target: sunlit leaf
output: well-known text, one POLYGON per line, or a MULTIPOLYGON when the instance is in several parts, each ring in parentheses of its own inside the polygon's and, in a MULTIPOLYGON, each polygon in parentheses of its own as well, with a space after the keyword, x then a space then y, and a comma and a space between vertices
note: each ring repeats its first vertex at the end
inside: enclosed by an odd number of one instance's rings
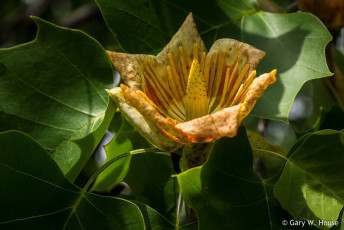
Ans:
POLYGON ((306 135, 298 141, 288 154, 286 163, 280 178, 276 184, 274 191, 275 195, 281 203, 282 207, 287 210, 296 219, 307 219, 314 220, 317 225, 322 229, 327 229, 334 224, 319 224, 321 220, 332 221, 336 221, 343 207, 344 201, 344 191, 343 187, 344 169, 344 136, 343 132, 331 130, 325 130, 306 135))
POLYGON ((38 33, 36 39, 31 42, 12 48, 0 50, 0 131, 14 129, 24 131, 37 140, 50 152, 63 172, 71 181, 75 178, 101 139, 111 118, 114 111, 109 110, 106 119, 101 126, 107 104, 107 95, 104 89, 112 87, 113 72, 111 64, 101 45, 92 38, 80 31, 62 28, 35 17, 33 19, 38 27, 38 33), (86 136, 92 132, 87 138, 87 142, 79 143, 82 150, 72 141, 86 136))

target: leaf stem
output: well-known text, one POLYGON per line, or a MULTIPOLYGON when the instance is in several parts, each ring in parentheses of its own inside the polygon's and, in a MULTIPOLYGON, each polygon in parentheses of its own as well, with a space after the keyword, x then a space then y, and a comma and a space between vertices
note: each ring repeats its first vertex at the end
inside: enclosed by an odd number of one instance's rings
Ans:
POLYGON ((138 154, 149 152, 160 152, 162 151, 156 148, 146 148, 144 149, 138 149, 127 152, 120 155, 114 158, 107 162, 99 169, 93 174, 86 184, 83 189, 83 191, 87 191, 90 186, 94 182, 101 172, 102 172, 113 163, 125 157, 133 155, 138 154))
POLYGON ((179 192, 177 206, 176 222, 176 230, 179 230, 180 223, 182 214, 183 206, 184 202, 182 194, 180 189, 179 192))
POLYGON ((342 101, 338 93, 332 84, 327 77, 326 79, 325 77, 324 82, 328 88, 331 92, 336 101, 340 108, 344 111, 344 106, 342 101))

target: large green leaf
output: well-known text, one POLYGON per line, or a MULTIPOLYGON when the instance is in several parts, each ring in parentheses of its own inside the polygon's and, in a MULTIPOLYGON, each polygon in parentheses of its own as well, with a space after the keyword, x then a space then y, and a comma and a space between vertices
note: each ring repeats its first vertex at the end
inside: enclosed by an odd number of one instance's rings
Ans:
POLYGON ((104 134, 107 125, 111 120, 113 112, 113 105, 109 110, 104 123, 100 126, 104 118, 104 112, 107 106, 107 95, 104 89, 113 87, 113 70, 110 62, 104 50, 99 43, 81 31, 62 28, 38 18, 33 18, 38 27, 37 38, 31 42, 12 48, 0 50, 0 131, 14 129, 24 131, 40 142, 52 155, 62 170, 64 174, 68 174, 68 178, 72 180, 76 177, 104 134), (79 142, 82 152, 72 140, 83 138, 92 132, 83 143, 79 142))
MULTIPOLYGON (((117 113, 113 119, 120 120, 121 122, 120 128, 108 145, 105 148, 107 156, 107 162, 117 157, 122 154, 130 151, 136 149, 147 148, 149 146, 142 136, 139 135, 120 113, 117 113)), ((110 191, 123 180, 127 173, 129 169, 131 158, 133 156, 128 156, 130 157, 123 158, 114 163, 103 171, 97 178, 92 188, 93 191, 101 192, 110 191)))
POLYGON ((208 49, 214 41, 220 38, 233 38, 250 44, 268 53, 260 65, 258 73, 266 72, 276 68, 278 71, 277 82, 266 91, 255 107, 253 113, 260 117, 287 121, 289 110, 297 93, 306 81, 331 75, 326 65, 325 46, 331 40, 331 36, 321 22, 313 15, 304 13, 290 14, 274 14, 259 11, 254 0, 244 1, 233 0, 201 1, 197 0, 185 1, 181 0, 173 1, 166 0, 162 1, 156 0, 137 1, 133 0, 96 0, 108 26, 121 45, 124 51, 132 53, 155 53, 163 48, 178 29, 189 12, 193 12, 200 33, 208 49))
POLYGON ((137 206, 130 202, 120 199, 106 197, 102 197, 88 193, 71 184, 67 181, 54 161, 40 145, 24 134, 19 132, 5 132, 0 134, 0 147, 2 151, 0 155, 0 178, 1 184, 0 193, 1 205, 0 214, 1 218, 0 229, 113 229, 125 228, 126 229, 143 229, 144 223, 143 219, 137 206))
POLYGON ((290 151, 287 160, 280 178, 275 186, 274 193, 285 209, 289 211, 295 219, 310 219, 322 229, 327 229, 332 226, 334 222, 325 223, 321 224, 320 220, 333 221, 337 220, 344 203, 344 189, 343 185, 344 179, 344 133, 339 131, 329 130, 325 130, 306 135, 300 139, 290 151))
POLYGON ((128 173, 124 179, 125 182, 129 185, 136 200, 143 202, 156 210, 167 218, 172 221, 176 218, 175 213, 176 209, 176 205, 179 188, 175 177, 170 177, 175 173, 174 171, 170 153, 149 153, 134 155, 132 156, 128 173))
MULTIPOLYGON (((118 198, 100 196, 87 192, 86 188, 81 189, 72 184, 66 179, 54 160, 49 155, 44 148, 24 133, 16 131, 8 131, 0 133, 0 147, 1 151, 0 158, 0 201, 1 205, 0 214, 0 229, 23 229, 27 230, 46 229, 102 229, 106 230, 113 229, 131 229, 135 230, 144 229, 155 229, 174 230, 176 227, 153 209, 141 203, 133 202, 118 198)), ((179 229, 194 229, 194 225, 184 225, 179 229)))
POLYGON ((232 138, 223 138, 216 141, 209 159, 203 166, 191 169, 178 175, 178 179, 185 201, 196 211, 199 222, 199 229, 212 229, 216 230, 229 229, 239 229, 243 230, 260 229, 293 229, 293 226, 287 225, 286 227, 282 225, 282 220, 287 220, 288 222, 292 219, 280 206, 278 202, 273 195, 273 187, 277 177, 266 180, 264 180, 254 173, 252 166, 252 151, 244 129, 241 129, 236 137, 232 138))

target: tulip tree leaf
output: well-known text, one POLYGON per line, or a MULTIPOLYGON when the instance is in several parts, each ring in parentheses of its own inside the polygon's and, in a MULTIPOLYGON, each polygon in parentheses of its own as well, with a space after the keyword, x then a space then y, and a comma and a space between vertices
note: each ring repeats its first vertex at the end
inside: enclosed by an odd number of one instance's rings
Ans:
POLYGON ((54 161, 41 146, 26 135, 17 131, 5 132, 0 134, 0 143, 2 151, 0 157, 0 180, 2 185, 0 189, 0 198, 1 202, 0 217, 0 229, 64 229, 111 229, 144 229, 144 221, 138 208, 135 204, 121 199, 99 196, 86 192, 71 184, 66 180, 59 168, 54 161))
POLYGON ((121 45, 123 50, 130 53, 156 53, 164 47, 180 27, 189 12, 193 13, 199 31, 208 49, 214 41, 221 38, 231 38, 248 43, 268 53, 258 68, 258 74, 277 69, 277 82, 268 88, 253 110, 253 114, 259 117, 287 121, 290 108, 295 97, 301 87, 306 81, 331 75, 326 64, 325 47, 331 39, 331 35, 316 17, 308 13, 286 14, 274 14, 259 11, 255 1, 219 0, 213 2, 193 0, 189 1, 178 0, 174 1, 166 0, 162 1, 154 0, 138 1, 132 0, 121 0, 117 1, 107 0, 96 0, 98 5, 109 28, 121 45))
MULTIPOLYGON (((275 195, 281 203, 282 207, 288 211, 296 219, 311 219, 318 223, 319 220, 336 221, 344 205, 344 190, 343 185, 344 179, 344 133, 340 131, 330 130, 323 130, 305 136, 298 141, 289 153, 287 160, 280 178, 276 184, 274 191, 275 195)), ((327 229, 333 225, 333 224, 319 225, 320 229, 327 229)))
MULTIPOLYGON (((128 201, 120 198, 99 196, 85 191, 72 184, 66 179, 56 163, 49 155, 44 148, 30 137, 23 133, 18 131, 7 131, 0 133, 0 147, 1 151, 0 158, 0 201, 1 205, 0 214, 0 229, 6 230, 19 229, 96 229, 102 230, 117 229, 139 230, 150 229, 155 229, 174 230, 176 227, 153 209, 148 206, 141 203, 128 201)), ((195 225, 180 226, 180 229, 191 230, 195 225)))
POLYGON ((229 229, 289 229, 282 225, 282 221, 293 219, 280 206, 278 202, 273 195, 273 187, 277 177, 264 180, 254 173, 252 166, 253 157, 251 148, 244 129, 240 129, 238 135, 233 138, 223 138, 216 141, 211 154, 207 162, 202 166, 188 170, 178 175, 178 179, 185 201, 196 211, 199 222, 199 229, 212 229, 216 230, 229 229))
POLYGON ((114 106, 110 107, 104 120, 105 111, 107 107, 107 94, 104 88, 111 88, 113 84, 113 71, 112 66, 104 50, 98 42, 81 31, 62 28, 38 18, 32 17, 38 27, 37 37, 31 42, 11 48, 0 50, 0 131, 13 129, 24 131, 37 140, 45 148, 49 151, 69 180, 75 179, 101 139, 114 112, 114 106), (81 149, 72 141, 86 137, 88 141, 79 141, 78 143, 81 149))
MULTIPOLYGON (((114 119, 121 119, 121 127, 110 142, 105 148, 107 156, 106 161, 109 161, 122 154, 130 151, 136 149, 145 148, 149 147, 146 141, 135 131, 134 131, 132 126, 118 113, 114 119)), ((132 156, 128 156, 130 157, 123 158, 115 162, 110 166, 103 171, 97 178, 92 188, 93 191, 101 192, 110 191, 123 180, 127 173, 129 169, 130 163, 132 156)))
POLYGON ((133 155, 131 159, 129 170, 124 180, 132 190, 132 194, 136 200, 143 202, 156 210, 170 220, 175 220, 175 209, 179 190, 176 178, 171 176, 174 174, 173 166, 170 153, 149 153, 133 155))

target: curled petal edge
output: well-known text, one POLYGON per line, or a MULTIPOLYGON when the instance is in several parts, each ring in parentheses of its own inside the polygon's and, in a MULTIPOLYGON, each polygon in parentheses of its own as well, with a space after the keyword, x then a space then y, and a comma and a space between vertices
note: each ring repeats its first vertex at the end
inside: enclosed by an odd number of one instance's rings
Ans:
POLYGON ((276 76, 277 70, 275 69, 269 73, 265 73, 254 79, 252 83, 248 89, 246 96, 242 104, 239 121, 241 123, 246 116, 250 113, 258 99, 260 98, 269 85, 273 84, 276 80, 276 76))
POLYGON ((122 94, 121 88, 117 87, 107 91, 108 93, 116 103, 122 114, 133 127, 153 145, 159 149, 165 151, 172 152, 176 150, 182 146, 180 144, 161 134, 161 130, 153 123, 147 119, 134 107, 128 104, 126 100, 122 94))

